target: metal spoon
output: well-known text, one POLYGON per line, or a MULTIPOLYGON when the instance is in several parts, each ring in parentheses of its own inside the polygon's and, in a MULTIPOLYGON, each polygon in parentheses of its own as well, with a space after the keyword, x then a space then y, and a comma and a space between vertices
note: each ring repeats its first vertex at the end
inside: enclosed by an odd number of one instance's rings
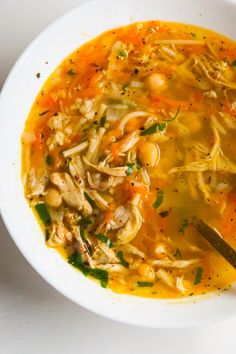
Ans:
POLYGON ((236 270, 236 251, 226 242, 221 238, 220 234, 213 229, 208 225, 201 219, 199 220, 198 220, 196 224, 196 228, 203 238, 207 240, 217 251, 222 257, 224 257, 236 270))

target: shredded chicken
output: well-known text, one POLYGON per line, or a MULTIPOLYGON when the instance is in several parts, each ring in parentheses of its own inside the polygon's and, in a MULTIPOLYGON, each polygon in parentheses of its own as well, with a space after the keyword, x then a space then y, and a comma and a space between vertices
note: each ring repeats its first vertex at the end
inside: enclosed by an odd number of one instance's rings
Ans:
POLYGON ((170 287, 173 288, 175 287, 175 279, 170 273, 163 269, 159 269, 156 273, 157 278, 159 279, 164 283, 170 287))
POLYGON ((96 245, 95 250, 93 254, 93 258, 95 261, 95 263, 99 265, 104 264, 114 264, 118 263, 118 260, 116 256, 114 251, 110 248, 105 245, 104 243, 100 242, 99 242, 97 246, 96 245))
POLYGON ((219 135, 216 129, 217 128, 213 128, 216 140, 209 154, 204 158, 200 159, 196 162, 192 162, 184 166, 177 167, 173 168, 169 171, 169 173, 186 172, 205 172, 203 171, 227 172, 235 174, 236 172, 236 163, 232 161, 231 161, 226 157, 221 149, 220 144, 220 140, 219 135))
POLYGON ((113 176, 126 176, 126 172, 128 168, 127 166, 121 167, 104 167, 97 165, 96 165, 92 163, 84 156, 83 158, 85 163, 89 166, 100 172, 113 176))
POLYGON ((155 266, 158 266, 170 268, 185 268, 197 263, 199 263, 200 259, 179 260, 169 260, 163 259, 159 260, 160 259, 156 260, 149 260, 149 263, 155 266))
POLYGON ((64 157, 68 157, 75 154, 79 153, 86 149, 88 145, 88 142, 86 141, 84 142, 79 144, 63 152, 64 157))
POLYGON ((219 70, 217 70, 211 65, 206 57, 204 57, 200 59, 200 57, 194 56, 195 63, 199 65, 209 80, 216 85, 220 85, 223 86, 228 87, 231 89, 236 89, 236 84, 232 82, 232 83, 225 79, 221 71, 219 70))
POLYGON ((125 244, 129 243, 132 239, 134 239, 138 232, 142 224, 142 217, 138 208, 139 207, 133 206, 132 207, 130 211, 130 216, 124 227, 117 232, 117 237, 121 244, 125 244))
POLYGON ((96 163, 98 159, 99 149, 100 146, 105 132, 105 129, 101 127, 100 129, 99 127, 98 133, 94 130, 91 136, 87 153, 86 154, 86 158, 90 161, 94 163, 96 163))
POLYGON ((27 177, 27 184, 30 191, 28 194, 29 197, 37 196, 46 194, 45 189, 46 185, 48 181, 48 178, 47 174, 41 175, 40 177, 36 176, 35 170, 33 167, 30 171, 29 175, 27 177))
POLYGON ((130 216, 130 210, 127 208, 123 206, 120 206, 116 208, 113 214, 113 218, 107 223, 106 228, 108 230, 115 230, 119 229, 125 225, 128 220, 130 216))
POLYGON ((53 226, 52 231, 50 235, 50 237, 47 243, 48 243, 48 245, 52 247, 65 244, 67 240, 71 242, 73 238, 72 232, 69 231, 62 222, 59 223, 54 223, 53 226))
POLYGON ((92 213, 92 209, 85 197, 83 188, 79 186, 75 186, 69 174, 65 173, 62 173, 56 172, 51 174, 50 179, 53 184, 58 187, 61 192, 62 192, 62 196, 65 201, 69 206, 77 209, 82 211, 85 215, 89 215, 92 213))

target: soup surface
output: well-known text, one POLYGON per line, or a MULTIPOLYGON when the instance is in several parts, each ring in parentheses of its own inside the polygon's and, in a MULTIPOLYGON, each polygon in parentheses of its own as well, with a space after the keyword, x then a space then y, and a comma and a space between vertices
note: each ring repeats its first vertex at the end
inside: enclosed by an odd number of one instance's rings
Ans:
POLYGON ((162 298, 173 298, 202 294, 219 289, 226 289, 236 280, 236 271, 206 243, 194 228, 195 218, 203 218, 207 223, 216 228, 227 242, 236 248, 236 143, 236 44, 216 33, 188 25, 154 21, 135 24, 109 31, 87 43, 67 57, 49 78, 39 93, 28 117, 22 137, 22 172, 26 198, 44 230, 47 245, 56 249, 66 258, 71 265, 115 292, 162 298))

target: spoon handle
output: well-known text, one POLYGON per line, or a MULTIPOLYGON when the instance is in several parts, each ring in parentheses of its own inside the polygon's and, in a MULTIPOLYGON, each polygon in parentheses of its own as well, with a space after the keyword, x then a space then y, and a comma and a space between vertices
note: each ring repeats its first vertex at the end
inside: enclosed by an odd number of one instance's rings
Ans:
POLYGON ((223 256, 236 270, 236 251, 226 242, 220 236, 216 231, 209 226, 202 220, 201 219, 197 222, 196 227, 197 229, 200 234, 216 249, 221 256, 223 256))

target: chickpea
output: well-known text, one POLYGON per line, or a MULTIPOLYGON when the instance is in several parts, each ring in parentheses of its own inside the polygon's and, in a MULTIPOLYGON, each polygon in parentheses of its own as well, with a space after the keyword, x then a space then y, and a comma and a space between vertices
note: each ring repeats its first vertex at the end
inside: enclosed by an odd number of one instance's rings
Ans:
POLYGON ((45 201, 48 205, 52 207, 57 208, 62 204, 62 198, 58 190, 57 190, 53 188, 49 188, 45 196, 45 201))
POLYGON ((146 166, 149 167, 153 167, 157 165, 160 159, 160 151, 158 145, 154 143, 148 141, 144 141, 143 143, 142 141, 138 148, 138 157, 141 163, 146 166))
POLYGON ((147 77, 146 82, 147 86, 152 93, 153 91, 153 93, 162 91, 167 88, 167 79, 165 75, 160 73, 152 73, 147 77))
POLYGON ((144 263, 140 265, 138 269, 138 272, 140 276, 148 280, 153 281, 155 278, 156 277, 154 269, 152 266, 146 263, 144 263))

